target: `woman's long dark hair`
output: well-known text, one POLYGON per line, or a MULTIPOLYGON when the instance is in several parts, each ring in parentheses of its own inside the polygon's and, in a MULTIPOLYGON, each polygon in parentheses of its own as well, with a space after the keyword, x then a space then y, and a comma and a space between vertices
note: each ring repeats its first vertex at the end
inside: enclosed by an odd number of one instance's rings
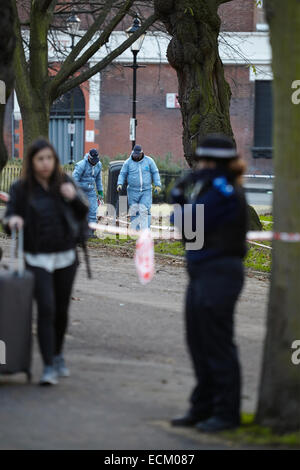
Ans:
POLYGON ((40 151, 48 147, 52 152, 55 160, 55 166, 52 174, 49 181, 49 190, 55 193, 58 191, 60 186, 64 179, 64 175, 62 171, 60 166, 60 162, 57 154, 53 146, 46 138, 40 137, 32 143, 28 150, 23 163, 22 175, 22 179, 26 185, 29 191, 31 191, 36 183, 36 179, 34 174, 33 165, 32 161, 35 155, 40 151))

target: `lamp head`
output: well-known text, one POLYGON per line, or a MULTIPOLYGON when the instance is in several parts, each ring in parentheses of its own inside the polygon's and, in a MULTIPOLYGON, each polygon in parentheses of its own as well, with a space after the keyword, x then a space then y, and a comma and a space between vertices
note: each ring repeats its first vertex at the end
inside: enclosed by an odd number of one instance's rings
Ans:
MULTIPOLYGON (((135 17, 133 23, 131 27, 126 30, 127 37, 129 38, 133 34, 140 29, 141 25, 141 23, 138 17, 135 17)), ((134 52, 139 52, 142 46, 146 33, 143 33, 131 46, 131 50, 134 52)))
POLYGON ((76 15, 74 11, 73 10, 71 14, 66 21, 69 34, 71 35, 75 35, 78 33, 80 26, 81 21, 79 17, 76 15))

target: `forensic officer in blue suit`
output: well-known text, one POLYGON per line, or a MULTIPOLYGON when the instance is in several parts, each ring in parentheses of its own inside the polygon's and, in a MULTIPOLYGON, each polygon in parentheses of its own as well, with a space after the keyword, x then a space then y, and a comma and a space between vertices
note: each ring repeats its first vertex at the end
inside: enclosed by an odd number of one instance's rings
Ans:
POLYGON ((195 426, 201 432, 214 432, 237 427, 240 423, 240 399, 241 383, 238 353, 234 340, 234 308, 242 288, 244 277, 243 258, 246 253, 247 207, 241 181, 245 168, 245 164, 238 155, 232 140, 224 135, 207 135, 196 152, 195 158, 198 162, 194 171, 176 183, 172 191, 175 224, 182 228, 183 238, 187 232, 185 225, 188 218, 191 225, 189 234, 196 230, 197 205, 204 205, 204 219, 202 227, 204 234, 204 243, 201 249, 190 244, 186 253, 189 282, 186 297, 185 319, 186 327, 186 338, 196 378, 196 385, 190 397, 190 407, 186 415, 172 420, 173 426, 195 426))
POLYGON ((161 190, 161 184, 159 172, 154 160, 150 157, 145 155, 141 146, 136 144, 129 158, 124 163, 118 178, 117 185, 117 191, 120 192, 126 180, 128 184, 127 190, 129 210, 129 214, 131 217, 131 227, 134 229, 141 229, 150 228, 151 222, 152 190, 152 184, 154 184, 154 191, 157 195, 161 190))
MULTIPOLYGON (((91 149, 88 154, 86 154, 82 160, 77 163, 73 172, 73 178, 88 197, 89 205, 88 221, 96 223, 97 219, 98 197, 103 199, 102 170, 102 165, 99 159, 98 151, 95 149, 91 149)), ((89 235, 93 236, 93 231, 91 231, 89 235)))

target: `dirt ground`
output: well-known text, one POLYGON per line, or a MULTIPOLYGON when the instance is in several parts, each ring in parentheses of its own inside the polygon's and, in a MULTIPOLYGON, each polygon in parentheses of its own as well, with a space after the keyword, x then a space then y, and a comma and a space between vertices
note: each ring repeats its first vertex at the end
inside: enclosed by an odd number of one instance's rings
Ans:
MULTIPOLYGON (((200 434, 194 430, 176 430, 169 425, 169 419, 185 411, 188 405, 187 399, 194 382, 193 374, 185 345, 183 325, 183 311, 184 295, 187 279, 184 267, 181 262, 160 258, 156 259, 156 273, 153 281, 144 288, 139 284, 132 257, 124 256, 124 252, 115 248, 90 250, 93 279, 87 280, 84 262, 79 269, 72 298, 69 329, 66 340, 65 355, 71 371, 71 378, 61 379, 58 387, 37 387, 42 365, 34 334, 33 383, 28 385, 22 375, 11 377, 0 377, 0 449, 177 449, 213 449, 230 448, 235 445, 220 438, 200 434)), ((237 306, 236 317, 236 337, 239 348, 243 374, 243 411, 255 411, 263 340, 265 331, 265 316, 269 284, 267 277, 247 275, 245 286, 237 306)), ((9 243, 8 239, 1 239, 0 243, 4 250, 4 263, 8 263, 9 243)))

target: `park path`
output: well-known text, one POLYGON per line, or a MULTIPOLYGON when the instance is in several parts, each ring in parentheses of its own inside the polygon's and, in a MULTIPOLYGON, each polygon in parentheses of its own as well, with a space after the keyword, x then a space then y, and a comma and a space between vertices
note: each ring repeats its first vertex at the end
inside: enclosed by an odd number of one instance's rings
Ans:
MULTIPOLYGON (((232 444, 215 437, 202 436, 194 430, 177 430, 170 427, 167 420, 186 409, 188 395, 193 384, 193 376, 184 340, 183 327, 183 313, 184 293, 187 280, 184 267, 177 262, 157 260, 155 278, 148 286, 142 287, 138 282, 132 258, 125 257, 117 250, 91 250, 92 280, 87 279, 84 263, 80 266, 76 281, 71 307, 70 325, 66 343, 66 357, 72 373, 71 377, 60 381, 58 387, 44 388, 36 386, 41 370, 41 362, 34 336, 33 381, 31 385, 25 385, 23 375, 12 378, 0 377, 0 449, 204 449, 230 448, 232 444)), ((264 324, 269 282, 266 277, 246 276, 246 283, 237 307, 236 318, 236 332, 243 370, 243 411, 255 411, 262 347, 265 330, 264 324)), ((1 238, 1 245, 4 249, 4 262, 8 262, 9 252, 9 241, 1 238)))

